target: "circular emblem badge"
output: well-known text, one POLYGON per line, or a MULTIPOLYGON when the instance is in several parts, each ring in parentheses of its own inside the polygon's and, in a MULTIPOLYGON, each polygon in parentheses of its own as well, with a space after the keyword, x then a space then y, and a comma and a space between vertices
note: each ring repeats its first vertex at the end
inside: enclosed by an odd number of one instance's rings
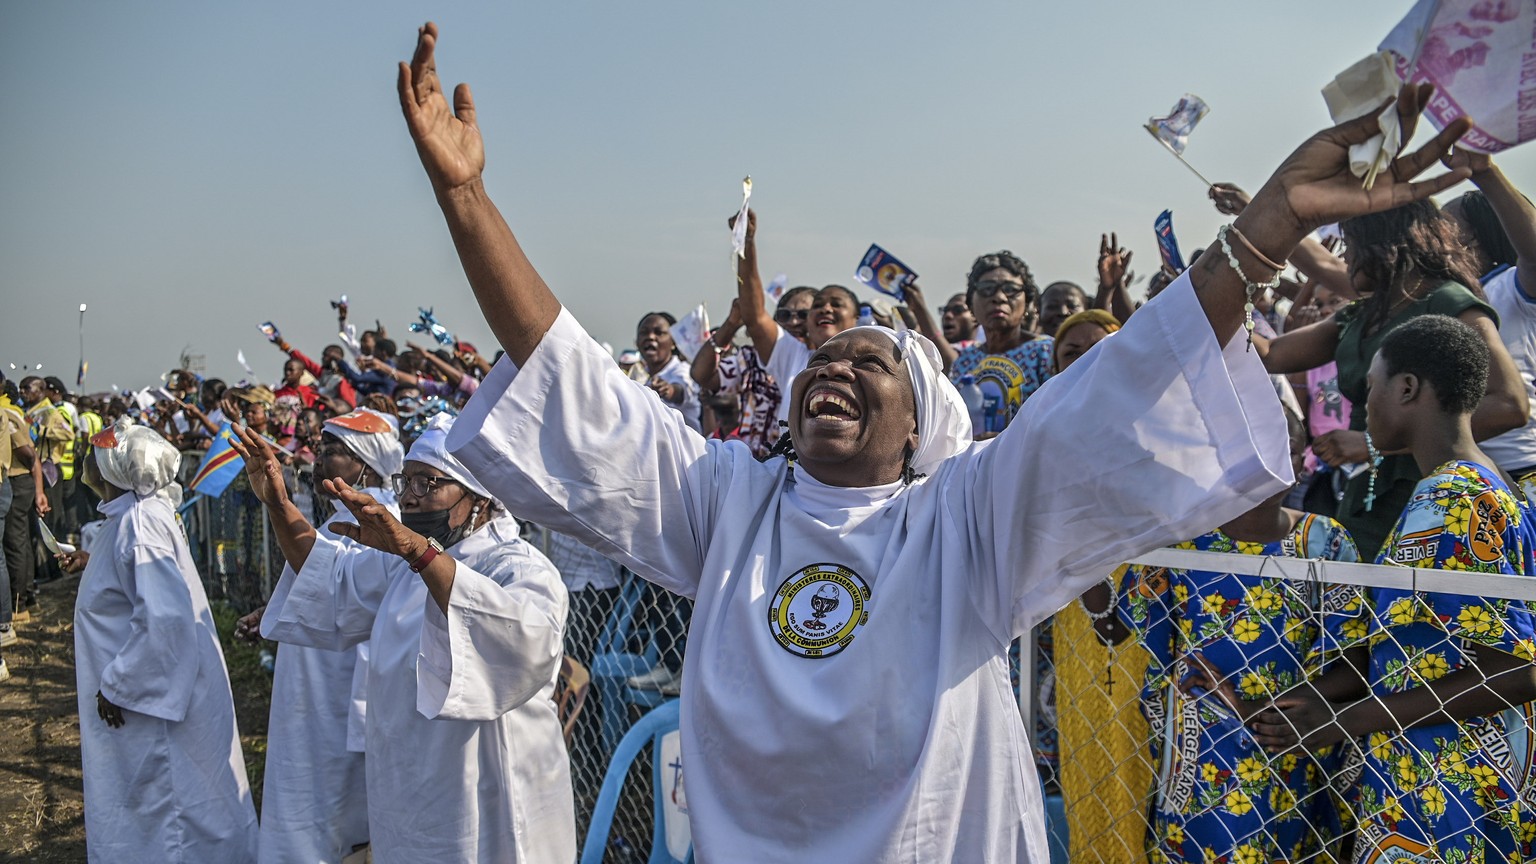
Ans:
POLYGON ((858 630, 868 621, 871 592, 864 580, 855 572, 838 564, 818 563, 799 569, 783 582, 773 597, 769 617, 769 626, 777 642, 786 650, 798 656, 812 658, 829 657, 840 652, 852 642, 858 630))

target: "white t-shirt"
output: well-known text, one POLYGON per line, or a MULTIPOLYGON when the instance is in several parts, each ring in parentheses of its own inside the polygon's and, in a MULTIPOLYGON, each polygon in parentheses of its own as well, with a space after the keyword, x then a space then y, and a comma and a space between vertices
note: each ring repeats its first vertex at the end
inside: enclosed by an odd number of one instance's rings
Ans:
POLYGON ((788 419, 794 378, 806 368, 812 353, 810 348, 781 327, 778 327, 778 335, 771 355, 764 365, 779 387, 781 394, 777 420, 784 421, 788 419))
POLYGON ((1290 483, 1286 425, 1261 363, 1240 337, 1220 349, 1185 275, 1135 316, 1125 330, 1041 388, 1003 434, 957 454, 915 484, 862 489, 825 486, 779 457, 759 464, 742 442, 706 441, 633 386, 565 310, 521 369, 503 359, 449 434, 449 447, 495 495, 532 520, 570 534, 664 588, 695 599, 682 694, 681 742, 692 832, 699 860, 1048 862, 1041 788, 1009 680, 1006 656, 1011 641, 1131 557, 1200 533, 1248 510, 1290 483))
POLYGON ((1490 303, 1499 316, 1499 333, 1525 385, 1532 412, 1525 425, 1480 443, 1480 447, 1505 471, 1536 467, 1536 302, 1524 295, 1518 281, 1516 268, 1510 267, 1485 281, 1483 287, 1490 303))

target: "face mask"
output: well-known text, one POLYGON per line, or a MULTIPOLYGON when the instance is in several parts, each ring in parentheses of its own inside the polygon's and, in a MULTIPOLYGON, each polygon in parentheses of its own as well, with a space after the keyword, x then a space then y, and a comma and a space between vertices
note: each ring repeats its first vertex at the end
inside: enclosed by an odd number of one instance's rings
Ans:
POLYGON ((404 526, 428 538, 437 539, 444 549, 449 548, 467 536, 478 517, 480 509, 478 503, 472 510, 462 525, 455 528, 449 526, 451 508, 434 511, 402 511, 401 521, 404 526))
POLYGON ((460 531, 450 527, 450 508, 436 511, 402 511, 401 521, 404 526, 427 538, 436 539, 446 549, 457 541, 460 531))

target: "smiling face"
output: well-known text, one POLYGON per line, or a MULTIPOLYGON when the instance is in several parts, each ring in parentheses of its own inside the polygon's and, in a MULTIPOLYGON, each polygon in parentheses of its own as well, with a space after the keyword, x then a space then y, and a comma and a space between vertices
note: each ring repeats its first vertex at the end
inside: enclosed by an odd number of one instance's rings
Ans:
POLYGON ((642 319, 637 327, 636 336, 636 343, 648 372, 654 374, 660 371, 670 360, 673 354, 675 344, 670 331, 670 325, 666 318, 660 315, 652 314, 642 319))
POLYGON ((1076 324, 1055 343, 1055 359, 1058 372, 1064 371, 1094 345, 1108 336, 1109 332, 1101 326, 1091 323, 1076 324))
POLYGON ((813 353, 806 369, 795 378, 791 392, 790 429, 798 461, 818 480, 829 485, 860 487, 896 482, 901 476, 907 453, 917 447, 915 403, 910 375, 890 338, 878 332, 861 329, 833 337, 813 353))
POLYGON ((838 334, 857 325, 858 317, 858 303, 856 297, 848 290, 839 286, 828 286, 817 292, 811 306, 811 314, 807 331, 807 342, 815 350, 838 334))
POLYGON ((1023 278, 1000 267, 986 272, 978 278, 976 286, 969 294, 970 307, 978 324, 985 328, 990 343, 995 335, 1002 339, 1012 339, 1020 330, 1031 310, 1023 278))
POLYGON ((807 333, 809 326, 809 315, 814 296, 811 291, 800 291, 784 299, 777 307, 775 313, 775 321, 795 338, 804 343, 807 339, 807 333))

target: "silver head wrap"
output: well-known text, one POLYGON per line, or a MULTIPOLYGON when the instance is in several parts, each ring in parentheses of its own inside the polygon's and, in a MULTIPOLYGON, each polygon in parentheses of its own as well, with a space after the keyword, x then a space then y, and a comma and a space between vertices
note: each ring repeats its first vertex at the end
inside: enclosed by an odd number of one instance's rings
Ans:
POLYGON ((147 427, 135 425, 131 419, 124 417, 116 424, 93 438, 94 454, 103 478, 113 486, 134 494, 141 499, 159 495, 175 507, 181 505, 182 489, 175 481, 180 465, 180 453, 162 435, 147 427))

